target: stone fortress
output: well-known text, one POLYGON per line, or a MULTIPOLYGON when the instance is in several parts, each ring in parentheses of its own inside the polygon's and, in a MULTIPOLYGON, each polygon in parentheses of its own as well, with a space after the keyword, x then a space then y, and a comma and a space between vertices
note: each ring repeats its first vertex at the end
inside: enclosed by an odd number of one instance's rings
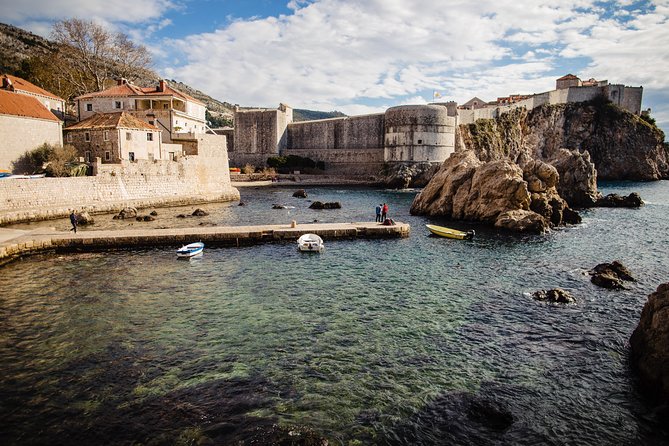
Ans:
POLYGON ((539 106, 588 101, 600 96, 608 98, 612 103, 637 115, 641 113, 642 87, 631 87, 590 79, 584 82, 576 76, 569 74, 556 80, 556 90, 530 95, 510 95, 489 103, 475 97, 461 106, 454 101, 421 105, 408 105, 392 107, 383 113, 299 122, 293 122, 292 108, 282 103, 277 109, 235 109, 235 126, 232 144, 228 144, 230 166, 241 166, 248 164, 263 166, 269 157, 296 155, 324 163, 327 172, 351 175, 378 174, 387 164, 443 163, 455 150, 457 143, 457 125, 472 123, 479 119, 490 119, 520 107, 530 110, 539 106))

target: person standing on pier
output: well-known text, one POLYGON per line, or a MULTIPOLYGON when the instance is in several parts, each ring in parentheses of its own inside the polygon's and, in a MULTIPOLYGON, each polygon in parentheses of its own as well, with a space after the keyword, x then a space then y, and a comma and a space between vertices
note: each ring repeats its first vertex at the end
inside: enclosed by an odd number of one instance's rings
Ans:
POLYGON ((72 225, 72 227, 70 230, 70 231, 74 231, 75 235, 77 231, 77 222, 78 224, 76 213, 72 210, 69 217, 70 217, 70 221, 72 225))
POLYGON ((387 204, 385 203, 383 203, 382 210, 381 220, 382 222, 386 220, 387 215, 389 208, 387 204))
POLYGON ((380 204, 378 205, 377 205, 375 209, 376 215, 376 222, 381 222, 381 217, 382 205, 380 204))

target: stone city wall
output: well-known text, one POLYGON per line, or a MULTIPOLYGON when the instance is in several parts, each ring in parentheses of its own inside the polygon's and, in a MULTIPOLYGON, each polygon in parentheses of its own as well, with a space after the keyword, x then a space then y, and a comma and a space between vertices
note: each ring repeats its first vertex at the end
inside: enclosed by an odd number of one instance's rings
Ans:
POLYGON ((0 224, 39 219, 56 218, 66 216, 70 208, 92 212, 115 212, 126 206, 143 207, 176 204, 186 204, 213 201, 230 201, 239 199, 239 192, 231 186, 227 158, 219 156, 215 158, 196 156, 182 158, 177 161, 150 161, 124 162, 115 165, 98 163, 94 166, 97 176, 88 177, 21 179, 0 179, 0 224))
POLYGON ((334 172, 364 174, 376 172, 383 167, 384 159, 384 114, 372 114, 359 116, 300 122, 289 124, 287 130, 287 147, 284 151, 283 155, 295 155, 323 162, 328 172, 334 172))

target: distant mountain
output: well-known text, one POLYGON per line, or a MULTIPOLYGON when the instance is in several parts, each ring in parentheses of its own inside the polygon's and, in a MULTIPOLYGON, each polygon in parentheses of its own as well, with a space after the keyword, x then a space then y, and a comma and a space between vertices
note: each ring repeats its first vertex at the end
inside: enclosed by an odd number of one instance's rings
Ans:
POLYGON ((22 29, 6 24, 0 23, 0 72, 7 73, 15 75, 21 71, 23 62, 34 56, 42 56, 50 54, 56 51, 57 47, 55 43, 22 29))
POLYGON ((339 117, 347 117, 344 113, 337 111, 326 112, 301 109, 293 109, 293 120, 294 122, 315 120, 332 118, 339 117))
MULTIPOLYGON (((68 100, 73 98, 69 91, 56 91, 56 84, 48 84, 47 76, 34 76, 35 70, 31 65, 35 59, 45 58, 54 55, 58 50, 58 44, 49 40, 17 27, 7 24, 0 23, 0 73, 6 73, 22 77, 68 100)), ((215 123, 231 122, 234 115, 234 104, 215 99, 205 93, 177 80, 167 80, 173 87, 197 99, 205 104, 210 115, 208 119, 215 123)), ((302 121, 347 116, 337 111, 329 112, 294 109, 294 121, 302 121)), ((141 86, 147 86, 155 84, 161 77, 153 70, 142 70, 134 74, 134 83, 141 86)))

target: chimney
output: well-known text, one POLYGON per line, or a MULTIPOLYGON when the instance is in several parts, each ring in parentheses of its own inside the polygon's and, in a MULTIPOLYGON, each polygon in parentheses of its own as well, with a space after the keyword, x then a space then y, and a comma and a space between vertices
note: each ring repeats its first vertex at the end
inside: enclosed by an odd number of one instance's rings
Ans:
POLYGON ((117 78, 117 85, 123 85, 128 83, 127 79, 123 78, 119 78, 118 80, 117 78))
POLYGON ((10 78, 6 76, 5 75, 2 79, 2 89, 13 91, 13 87, 12 82, 10 78))
POLYGON ((163 79, 162 78, 159 82, 159 84, 158 91, 163 92, 165 92, 165 89, 167 84, 165 80, 163 79))

